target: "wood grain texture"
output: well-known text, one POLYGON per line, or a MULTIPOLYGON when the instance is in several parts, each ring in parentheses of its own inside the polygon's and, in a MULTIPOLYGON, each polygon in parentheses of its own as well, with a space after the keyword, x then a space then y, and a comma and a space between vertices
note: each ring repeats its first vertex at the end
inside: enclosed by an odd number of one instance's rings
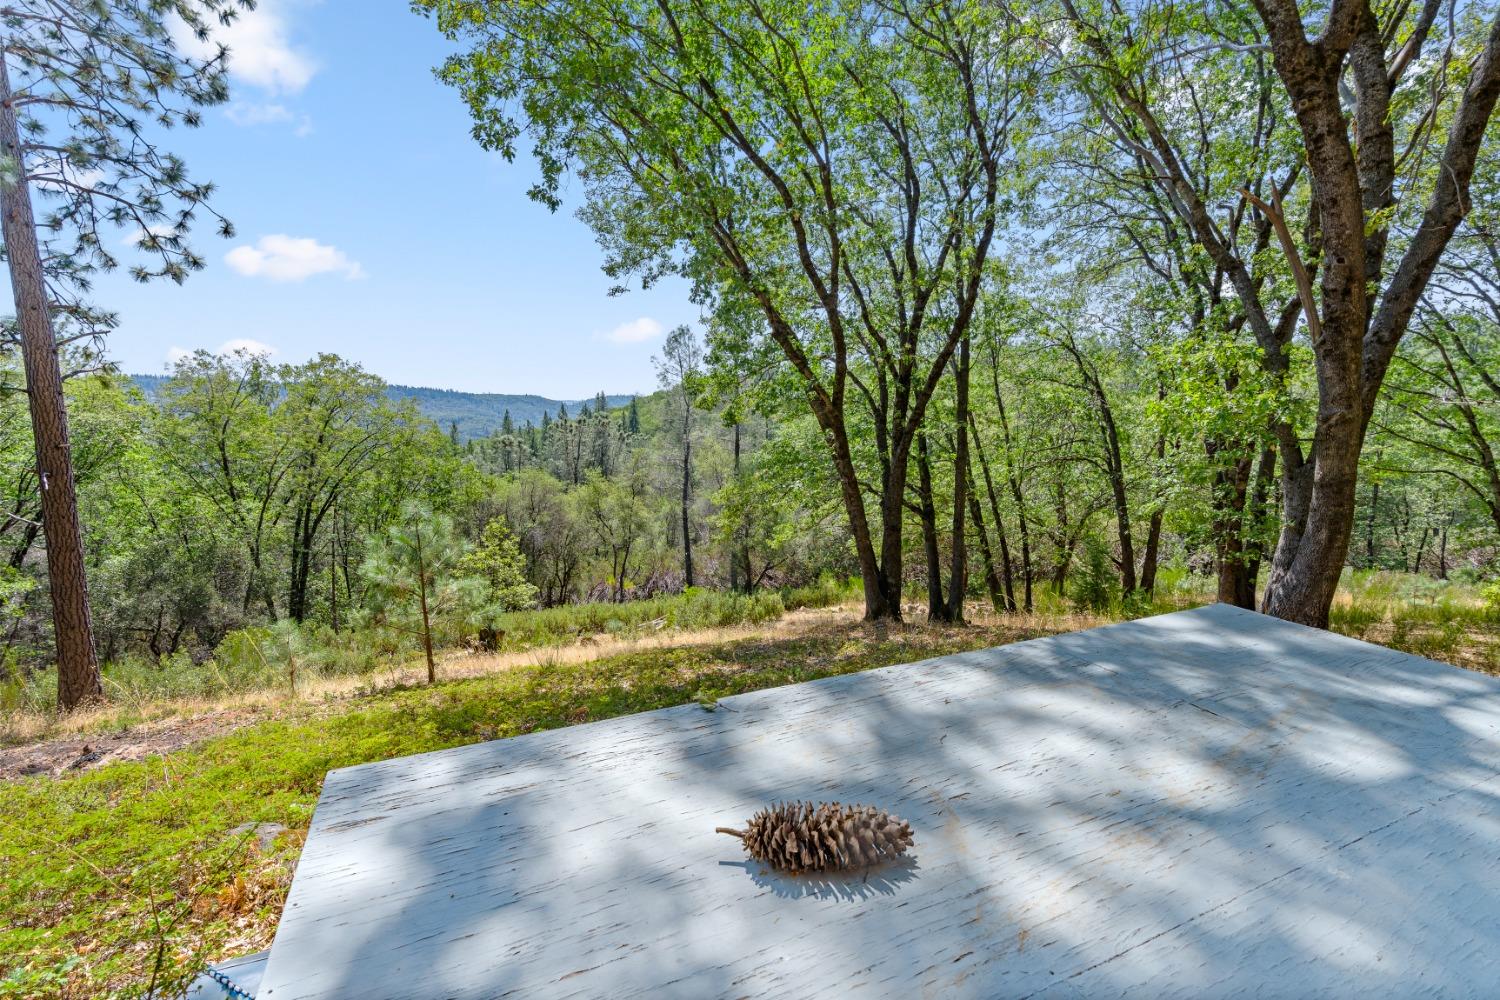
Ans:
POLYGON ((260 989, 259 1000, 536 996, 935 997, 1493 996, 1500 980, 1500 680, 1221 605, 1121 625, 727 698, 715 713, 694 705, 330 772, 260 989), (916 841, 908 863, 847 878, 785 877, 745 862, 735 841, 713 832, 784 796, 877 803, 912 822, 916 841))

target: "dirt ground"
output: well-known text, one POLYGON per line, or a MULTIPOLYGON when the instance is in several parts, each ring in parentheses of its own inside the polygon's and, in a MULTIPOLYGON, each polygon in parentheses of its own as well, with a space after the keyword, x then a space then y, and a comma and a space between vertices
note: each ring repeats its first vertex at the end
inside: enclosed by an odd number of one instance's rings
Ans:
POLYGON ((58 776, 68 771, 92 769, 112 762, 138 760, 150 756, 172 752, 259 721, 265 717, 261 711, 238 709, 212 712, 190 718, 177 718, 142 724, 114 732, 99 732, 0 749, 0 781, 35 775, 58 776))

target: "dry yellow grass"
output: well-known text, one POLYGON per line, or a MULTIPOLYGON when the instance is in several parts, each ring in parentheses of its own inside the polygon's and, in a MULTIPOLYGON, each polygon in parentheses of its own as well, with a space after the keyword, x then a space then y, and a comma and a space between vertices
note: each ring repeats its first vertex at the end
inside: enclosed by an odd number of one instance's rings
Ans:
MULTIPOLYGON (((205 696, 163 698, 125 704, 111 703, 63 715, 13 712, 0 721, 0 777, 22 773, 56 773, 70 767, 89 767, 177 750, 243 727, 273 719, 316 716, 339 712, 348 701, 425 683, 425 666, 419 658, 409 658, 364 675, 306 678, 295 691, 283 686, 205 696)), ((627 654, 715 645, 749 639, 775 643, 816 633, 846 631, 848 643, 865 638, 859 606, 849 604, 827 608, 793 610, 774 622, 686 631, 668 631, 625 637, 598 635, 563 644, 502 653, 451 652, 442 657, 437 671, 440 682, 484 677, 519 668, 575 665, 627 654)), ((985 604, 973 603, 966 610, 977 643, 1005 641, 1007 637, 1077 630, 1107 623, 1109 618, 1079 614, 999 615, 985 604), (1002 633, 978 634, 999 627, 1002 633)), ((911 604, 904 609, 908 622, 923 623, 925 610, 911 604)), ((926 630, 931 626, 907 625, 926 630)))
MULTIPOLYGON (((426 676, 425 664, 414 656, 365 675, 308 678, 294 690, 284 686, 206 696, 176 697, 127 704, 111 703, 84 708, 65 716, 36 712, 11 712, 0 719, 0 744, 13 747, 53 741, 78 743, 91 737, 128 730, 133 739, 157 753, 270 718, 328 710, 329 706, 352 698, 424 683, 426 676), (182 738, 175 740, 168 734, 177 732, 182 738)), ((750 638, 790 638, 831 624, 858 622, 859 614, 853 606, 796 610, 771 623, 685 631, 667 631, 630 637, 590 636, 574 642, 503 653, 448 652, 441 658, 437 673, 440 680, 459 680, 485 676, 520 667, 579 664, 621 654, 660 649, 710 645, 750 638)), ((116 760, 133 755, 110 754, 116 760)))

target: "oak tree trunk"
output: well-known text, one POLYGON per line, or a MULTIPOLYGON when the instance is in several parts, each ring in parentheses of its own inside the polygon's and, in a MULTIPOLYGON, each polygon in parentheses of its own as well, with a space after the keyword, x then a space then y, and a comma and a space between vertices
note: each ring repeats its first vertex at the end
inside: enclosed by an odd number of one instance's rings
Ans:
POLYGON ((681 525, 683 537, 684 559, 684 579, 686 587, 692 587, 694 583, 694 576, 690 522, 691 492, 691 464, 690 411, 684 414, 684 443, 681 490, 681 525))
POLYGON ((918 434, 917 439, 918 492, 918 515, 922 530, 928 595, 928 620, 933 621, 947 621, 947 607, 943 590, 941 562, 937 533, 935 504, 933 494, 929 451, 925 434, 918 434))
POLYGON ((953 623, 962 623, 964 619, 963 608, 968 585, 967 573, 968 567, 964 521, 969 487, 968 478, 969 463, 968 426, 970 363, 970 336, 966 333, 960 341, 956 366, 956 400, 954 480, 951 568, 946 620, 953 623))
MULTIPOLYGON (((1323 34, 1309 40, 1301 13, 1290 0, 1254 0, 1270 39, 1274 66, 1292 102, 1305 148, 1322 252, 1319 311, 1307 309, 1318 380, 1318 410, 1313 444, 1305 462, 1283 454, 1283 526, 1267 586, 1264 610, 1281 618, 1324 628, 1353 533, 1359 456, 1385 372, 1444 248, 1469 209, 1468 183, 1500 89, 1500 16, 1491 23, 1484 49, 1472 66, 1436 169, 1435 185, 1419 226, 1377 299, 1370 292, 1379 288, 1387 242, 1387 223, 1366 224, 1394 205, 1396 163, 1390 106, 1404 57, 1388 65, 1381 27, 1368 0, 1344 0, 1331 6, 1323 34), (1347 65, 1356 101, 1352 119, 1347 115, 1340 88, 1347 65)), ((1413 56, 1420 50, 1421 38, 1412 38, 1413 56)))
POLYGON ((986 531, 977 491, 971 489, 968 493, 968 506, 983 567, 986 589, 994 610, 1003 612, 1014 610, 1012 606, 1007 604, 1001 581, 998 575, 991 546, 986 531))

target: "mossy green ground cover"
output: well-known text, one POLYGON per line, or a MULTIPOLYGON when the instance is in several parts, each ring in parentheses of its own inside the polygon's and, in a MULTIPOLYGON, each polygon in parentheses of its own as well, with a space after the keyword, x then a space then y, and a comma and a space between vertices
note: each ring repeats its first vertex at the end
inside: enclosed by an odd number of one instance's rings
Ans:
POLYGON ((0 997, 83 997, 167 995, 205 962, 267 946, 325 773, 334 768, 680 704, 1047 634, 1087 622, 1035 619, 1026 624, 960 628, 832 626, 803 636, 639 652, 581 664, 520 668, 488 677, 392 691, 322 709, 305 707, 184 751, 57 778, 32 778, 0 786, 0 951, 0 997), (286 826, 262 851, 254 830, 232 834, 245 823, 286 826))

